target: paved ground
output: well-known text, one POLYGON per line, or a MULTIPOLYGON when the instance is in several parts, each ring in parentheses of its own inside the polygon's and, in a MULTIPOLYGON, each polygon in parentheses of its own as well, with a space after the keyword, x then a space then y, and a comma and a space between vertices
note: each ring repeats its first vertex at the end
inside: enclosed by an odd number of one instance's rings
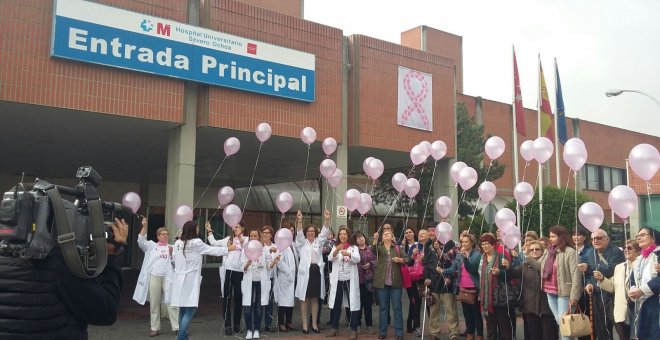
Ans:
MULTIPOLYGON (((90 326, 89 332, 91 340, 112 339, 148 339, 149 327, 149 312, 148 305, 141 306, 131 299, 133 293, 138 272, 132 270, 124 272, 124 289, 122 295, 121 307, 117 322, 113 326, 102 327, 90 326)), ((224 335, 221 329, 222 324, 220 316, 219 281, 217 268, 203 269, 203 279, 199 310, 193 320, 191 328, 191 338, 196 340, 203 339, 216 339, 221 338, 241 340, 245 338, 245 332, 229 337, 224 335)), ((261 339, 277 338, 298 339, 318 339, 329 333, 330 327, 324 324, 329 320, 329 309, 324 305, 321 317, 321 334, 313 334, 306 335, 300 332, 301 325, 298 306, 294 310, 294 325, 299 331, 283 333, 267 333, 261 332, 261 339)), ((162 327, 164 334, 151 339, 174 339, 175 337, 171 331, 169 321, 162 319, 162 327)), ((349 334, 348 328, 345 323, 341 321, 338 339, 347 338, 349 334)), ((517 329, 518 339, 522 339, 523 326, 519 316, 517 329)), ((404 292, 403 302, 404 322, 407 315, 407 297, 404 292)), ((373 305, 374 319, 374 326, 378 326, 378 307, 373 305)), ((460 322, 461 332, 465 329, 460 304, 458 312, 460 322)), ((376 339, 377 335, 360 335, 358 339, 376 339)), ((448 340, 446 323, 443 327, 443 340, 448 340)), ((388 339, 394 339, 394 330, 390 327, 388 331, 388 339)), ((404 334, 405 338, 412 340, 417 339, 413 334, 404 334)), ((425 333, 424 339, 428 339, 428 333, 425 333)))

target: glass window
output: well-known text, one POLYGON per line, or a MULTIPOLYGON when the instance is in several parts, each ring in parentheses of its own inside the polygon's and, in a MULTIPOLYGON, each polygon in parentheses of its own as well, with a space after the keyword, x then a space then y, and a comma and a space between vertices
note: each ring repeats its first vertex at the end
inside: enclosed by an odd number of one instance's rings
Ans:
POLYGON ((614 187, 618 185, 624 185, 626 184, 625 173, 624 169, 619 169, 613 168, 612 171, 612 187, 614 187))
POLYGON ((586 167, 582 167, 579 174, 580 186, 581 189, 586 189, 587 187, 587 180, 586 171, 586 167))
POLYGON ((609 192, 613 188, 612 181, 612 170, 615 170, 614 169, 607 167, 602 167, 603 183, 603 191, 609 192))
POLYGON ((590 190, 599 190, 599 170, 597 166, 595 165, 587 165, 587 189, 590 190))

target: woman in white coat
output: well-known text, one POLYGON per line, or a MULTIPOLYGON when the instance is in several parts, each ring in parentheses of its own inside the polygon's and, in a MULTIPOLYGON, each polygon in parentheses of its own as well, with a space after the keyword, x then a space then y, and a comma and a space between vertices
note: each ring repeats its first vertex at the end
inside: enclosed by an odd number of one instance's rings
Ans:
POLYGON ((332 337, 336 336, 338 331, 341 312, 344 307, 349 307, 351 316, 349 318, 351 333, 349 340, 353 340, 357 339, 357 326, 360 315, 360 297, 359 276, 357 264, 360 262, 360 254, 354 240, 349 241, 349 235, 348 230, 345 226, 341 226, 337 234, 336 245, 328 255, 328 262, 332 264, 332 271, 330 274, 330 289, 328 301, 328 306, 332 307, 331 316, 332 331, 325 337, 332 337))
POLYGON ((198 306, 201 281, 202 281, 201 270, 203 255, 220 256, 227 255, 228 251, 233 251, 237 247, 231 243, 227 248, 223 247, 215 247, 205 244, 198 236, 198 228, 196 223, 189 221, 183 225, 181 237, 174 245, 173 250, 173 256, 175 264, 175 269, 171 295, 171 305, 179 308, 179 329, 177 340, 183 340, 188 338, 188 328, 198 306))
MULTIPOLYGON (((260 339, 259 328, 262 315, 263 307, 267 305, 269 300, 270 284, 270 280, 267 267, 271 260, 270 253, 263 250, 258 260, 254 262, 248 258, 243 251, 242 255, 243 269, 244 273, 241 285, 242 293, 242 303, 245 313, 246 335, 245 340, 260 339)), ((249 240, 254 241, 261 242, 261 235, 259 230, 252 230, 249 235, 249 240)))
POLYGON ((302 217, 302 213, 299 209, 297 213, 296 222, 297 233, 296 240, 296 244, 299 254, 299 262, 297 278, 297 285, 295 289, 295 297, 300 300, 302 327, 302 332, 309 335, 308 322, 308 304, 311 309, 312 319, 312 332, 319 333, 317 321, 318 311, 318 301, 319 297, 324 295, 325 291, 323 276, 322 276, 324 265, 322 254, 322 249, 329 231, 328 225, 330 214, 328 210, 324 210, 324 224, 320 235, 315 225, 309 224, 303 234, 302 217))
POLYGON ((168 232, 166 228, 158 228, 156 233, 158 242, 150 241, 146 239, 147 231, 147 218, 142 218, 142 227, 137 240, 139 246, 145 254, 133 297, 135 301, 143 306, 148 299, 150 302, 150 329, 149 336, 153 337, 158 335, 161 327, 160 321, 161 313, 161 302, 165 303, 167 308, 172 329, 175 334, 179 328, 178 317, 179 319, 179 308, 169 306, 171 281, 173 277, 172 258, 171 254, 172 250, 172 246, 168 244, 168 232))
POLYGON ((213 246, 226 247, 230 244, 235 245, 235 250, 231 251, 224 257, 222 265, 219 269, 220 273, 222 295, 223 299, 225 334, 229 336, 236 332, 240 332, 241 311, 242 300, 241 283, 243 279, 243 264, 241 258, 243 245, 248 241, 247 237, 243 236, 246 224, 242 221, 232 228, 232 235, 218 241, 215 240, 210 224, 206 224, 209 244, 213 246), (231 305, 233 301, 233 324, 231 319, 232 314, 231 305))
POLYGON ((270 265, 274 272, 274 288, 273 286, 274 299, 278 306, 278 325, 280 332, 288 332, 292 327, 292 318, 293 308, 295 304, 294 292, 293 288, 295 283, 296 261, 292 245, 280 252, 276 253, 270 265))

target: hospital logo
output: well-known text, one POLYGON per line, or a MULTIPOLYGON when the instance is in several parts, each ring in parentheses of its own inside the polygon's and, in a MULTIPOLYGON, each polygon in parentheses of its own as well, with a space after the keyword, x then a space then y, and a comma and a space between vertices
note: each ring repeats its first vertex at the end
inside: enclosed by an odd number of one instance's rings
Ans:
POLYGON ((257 53, 257 45, 253 43, 248 43, 247 46, 247 53, 250 54, 256 55, 257 53))
POLYGON ((140 25, 140 28, 145 32, 149 32, 153 30, 153 23, 146 19, 143 19, 140 25))

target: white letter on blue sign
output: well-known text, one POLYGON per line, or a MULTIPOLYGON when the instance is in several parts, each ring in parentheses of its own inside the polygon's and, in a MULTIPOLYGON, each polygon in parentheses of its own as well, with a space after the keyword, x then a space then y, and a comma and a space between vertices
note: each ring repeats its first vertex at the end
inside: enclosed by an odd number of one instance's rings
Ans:
POLYGON ((74 28, 70 28, 69 33, 69 41, 68 46, 69 48, 78 49, 83 51, 87 51, 86 41, 86 37, 88 33, 86 30, 82 30, 74 28), (81 45, 78 43, 84 43, 81 45))
POLYGON ((217 62, 216 59, 210 56, 203 55, 202 58, 202 73, 207 74, 208 74, 208 70, 211 69, 215 68, 217 66, 217 62))

